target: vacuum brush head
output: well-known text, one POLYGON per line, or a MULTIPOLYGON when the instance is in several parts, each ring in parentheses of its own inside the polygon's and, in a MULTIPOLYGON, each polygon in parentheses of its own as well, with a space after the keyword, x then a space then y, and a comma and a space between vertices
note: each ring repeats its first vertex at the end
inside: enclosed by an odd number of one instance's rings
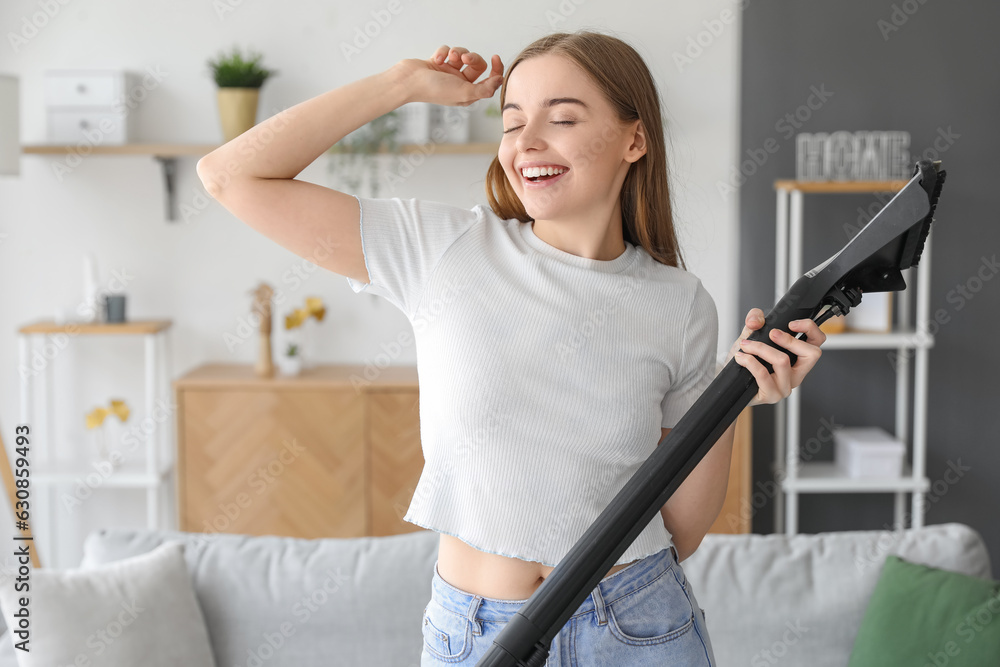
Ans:
POLYGON ((910 228, 903 239, 902 250, 899 262, 901 269, 909 268, 917 265, 923 249, 947 172, 940 170, 941 161, 934 161, 922 160, 917 163, 914 176, 918 171, 921 175, 920 185, 928 193, 930 209, 928 214, 918 224, 910 228))

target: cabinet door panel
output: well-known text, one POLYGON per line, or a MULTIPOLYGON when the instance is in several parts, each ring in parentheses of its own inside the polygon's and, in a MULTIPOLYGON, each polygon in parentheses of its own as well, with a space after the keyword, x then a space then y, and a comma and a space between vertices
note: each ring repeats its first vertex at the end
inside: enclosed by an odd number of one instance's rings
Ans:
POLYGON ((752 516, 755 511, 751 505, 752 483, 752 408, 747 407, 741 412, 735 423, 735 436, 727 492, 723 507, 709 531, 713 533, 744 534, 752 532, 752 516))
POLYGON ((188 390, 181 393, 182 409, 181 469, 179 477, 180 520, 182 530, 260 535, 268 534, 304 538, 364 536, 365 532, 366 476, 364 462, 364 395, 353 390, 335 391, 282 390, 278 391, 232 391, 188 390))
POLYGON ((418 391, 375 391, 368 393, 369 411, 368 423, 371 469, 370 499, 371 515, 370 534, 374 536, 391 535, 422 530, 419 526, 403 520, 424 464, 420 443, 418 391))

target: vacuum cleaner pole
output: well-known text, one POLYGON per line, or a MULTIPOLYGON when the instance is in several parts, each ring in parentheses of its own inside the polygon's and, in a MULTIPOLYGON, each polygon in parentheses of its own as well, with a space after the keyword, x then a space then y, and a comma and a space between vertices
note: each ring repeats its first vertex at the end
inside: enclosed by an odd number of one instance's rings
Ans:
MULTIPOLYGON (((551 641, 620 557, 759 390, 755 378, 748 370, 731 360, 657 447, 528 600, 508 622, 476 667, 543 667, 551 641)), ((770 329, 778 328, 789 333, 788 324, 797 319, 812 319, 819 324, 834 315, 845 314, 860 302, 863 291, 893 291, 905 289, 901 271, 917 264, 946 173, 940 169, 940 161, 917 161, 914 176, 872 220, 835 255, 799 278, 765 317, 765 325, 751 334, 750 340, 760 340, 788 354, 793 364, 797 357, 769 339, 770 329)), ((760 360, 770 372, 772 366, 760 360)))

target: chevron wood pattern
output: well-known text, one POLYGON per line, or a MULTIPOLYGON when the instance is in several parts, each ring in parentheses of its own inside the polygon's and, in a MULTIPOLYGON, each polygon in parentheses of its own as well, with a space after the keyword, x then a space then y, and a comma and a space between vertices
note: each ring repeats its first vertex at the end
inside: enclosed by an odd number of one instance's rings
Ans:
POLYGON ((178 512, 181 530, 311 538, 385 535, 420 529, 401 520, 423 465, 419 436, 418 394, 415 368, 411 378, 388 372, 382 382, 360 387, 348 380, 357 374, 357 367, 320 367, 297 377, 269 383, 253 377, 252 370, 219 364, 203 366, 175 382, 178 408, 178 512))
MULTIPOLYGON (((250 365, 205 364, 173 382, 177 401, 177 513, 182 531, 291 536, 302 538, 384 536, 422 529, 403 520, 424 464, 420 442, 419 395, 416 368, 386 367, 373 379, 356 382, 368 369, 358 366, 319 366, 293 378, 256 378, 250 365)), ((725 505, 710 532, 743 533, 751 532, 751 425, 749 408, 737 420, 732 466, 725 505)))

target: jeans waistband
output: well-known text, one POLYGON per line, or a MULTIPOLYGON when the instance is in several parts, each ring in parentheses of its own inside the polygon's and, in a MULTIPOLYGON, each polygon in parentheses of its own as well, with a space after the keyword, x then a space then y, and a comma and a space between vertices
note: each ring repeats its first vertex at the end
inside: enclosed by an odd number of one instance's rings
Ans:
MULTIPOLYGON (((596 611, 603 617, 605 604, 610 604, 624 595, 631 593, 661 576, 676 564, 674 547, 670 546, 631 564, 601 580, 570 618, 596 611)), ((445 581, 439 574, 436 560, 432 584, 433 598, 447 609, 471 620, 506 621, 529 600, 504 600, 475 595, 457 588, 445 581)))

